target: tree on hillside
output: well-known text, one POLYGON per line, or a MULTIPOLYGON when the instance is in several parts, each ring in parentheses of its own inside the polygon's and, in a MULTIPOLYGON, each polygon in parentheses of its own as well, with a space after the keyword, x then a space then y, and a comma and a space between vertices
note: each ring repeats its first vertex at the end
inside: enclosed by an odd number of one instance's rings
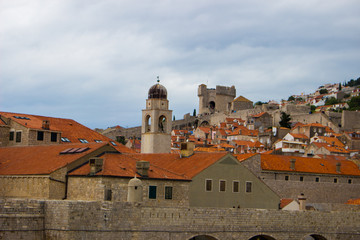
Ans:
POLYGON ((319 92, 321 94, 327 94, 328 92, 328 90, 324 88, 322 89, 320 89, 319 92))
POLYGON ((290 115, 285 113, 286 112, 281 112, 280 121, 279 123, 281 127, 290 128, 291 126, 291 121, 290 123, 291 118, 290 115))
POLYGON ((339 84, 339 91, 343 90, 342 89, 342 86, 340 82, 339 84))
POLYGON ((346 86, 352 87, 355 86, 360 85, 360 76, 359 78, 355 80, 353 79, 352 79, 343 85, 346 86))
POLYGON ((358 97, 353 97, 349 102, 348 100, 349 110, 351 111, 360 110, 360 96, 356 96, 358 97))
POLYGON ((294 101, 295 99, 295 97, 294 96, 290 96, 288 99, 288 101, 294 101))
POLYGON ((193 116, 196 116, 196 109, 194 109, 193 114, 193 116))
POLYGON ((339 100, 334 97, 330 97, 332 98, 327 98, 325 102, 325 105, 333 105, 339 103, 339 100))

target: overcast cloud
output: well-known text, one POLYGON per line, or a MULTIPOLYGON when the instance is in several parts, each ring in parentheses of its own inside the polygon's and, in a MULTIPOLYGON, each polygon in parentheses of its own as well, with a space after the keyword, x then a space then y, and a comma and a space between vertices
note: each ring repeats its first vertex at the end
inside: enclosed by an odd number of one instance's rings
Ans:
POLYGON ((170 107, 178 120, 187 112, 192 113, 194 108, 198 109, 197 86, 203 83, 213 88, 217 85, 236 86, 237 96, 242 95, 254 102, 286 99, 292 94, 309 93, 322 84, 341 82, 360 77, 360 4, 359 0, 311 0, 293 1, 289 0, 179 1, 61 0, 57 1, 39 0, 0 0, 0 111, 18 112, 73 119, 91 128, 104 128, 115 125, 136 126, 141 124, 141 110, 145 108, 148 89, 156 82, 156 77, 160 76, 161 83, 167 88, 170 107))

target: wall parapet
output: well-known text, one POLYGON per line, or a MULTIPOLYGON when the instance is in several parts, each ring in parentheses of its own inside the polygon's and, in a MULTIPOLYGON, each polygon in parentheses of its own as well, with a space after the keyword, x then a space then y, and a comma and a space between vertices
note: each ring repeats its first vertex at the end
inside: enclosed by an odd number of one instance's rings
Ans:
POLYGON ((154 239, 189 239, 193 236, 201 234, 211 235, 218 239, 248 239, 261 233, 271 236, 278 240, 283 239, 301 239, 308 234, 320 234, 327 239, 358 239, 360 235, 360 216, 359 211, 290 211, 228 208, 197 208, 175 207, 155 207, 132 203, 97 201, 99 202, 87 201, 49 200, 13 200, 0 200, 0 217, 1 229, 12 230, 1 233, 3 238, 20 239, 20 236, 29 239, 96 239, 100 238, 109 239, 116 237, 118 239, 135 239, 139 238, 154 239), (36 222, 25 221, 26 217, 31 220, 36 222), (24 225, 28 225, 24 231, 24 225), (20 220, 21 224, 15 222, 20 220))

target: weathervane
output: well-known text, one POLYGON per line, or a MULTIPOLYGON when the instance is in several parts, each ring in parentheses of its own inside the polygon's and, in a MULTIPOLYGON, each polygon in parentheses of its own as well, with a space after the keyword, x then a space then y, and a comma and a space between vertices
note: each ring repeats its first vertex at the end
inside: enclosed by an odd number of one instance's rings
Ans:
POLYGON ((157 82, 159 83, 160 82, 159 77, 158 75, 157 77, 157 82))

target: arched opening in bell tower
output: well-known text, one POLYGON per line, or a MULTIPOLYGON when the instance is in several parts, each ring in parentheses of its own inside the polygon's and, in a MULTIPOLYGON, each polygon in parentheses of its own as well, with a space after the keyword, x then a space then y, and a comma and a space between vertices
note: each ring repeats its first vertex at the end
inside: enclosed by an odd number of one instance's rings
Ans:
POLYGON ((145 118, 145 132, 150 132, 151 130, 151 116, 149 115, 148 114, 145 118))
POLYGON ((211 113, 214 113, 215 109, 215 102, 214 101, 210 101, 209 104, 209 109, 211 113))
POLYGON ((162 114, 159 118, 159 125, 158 123, 159 127, 159 132, 165 133, 167 128, 167 120, 165 116, 163 115, 162 114))

